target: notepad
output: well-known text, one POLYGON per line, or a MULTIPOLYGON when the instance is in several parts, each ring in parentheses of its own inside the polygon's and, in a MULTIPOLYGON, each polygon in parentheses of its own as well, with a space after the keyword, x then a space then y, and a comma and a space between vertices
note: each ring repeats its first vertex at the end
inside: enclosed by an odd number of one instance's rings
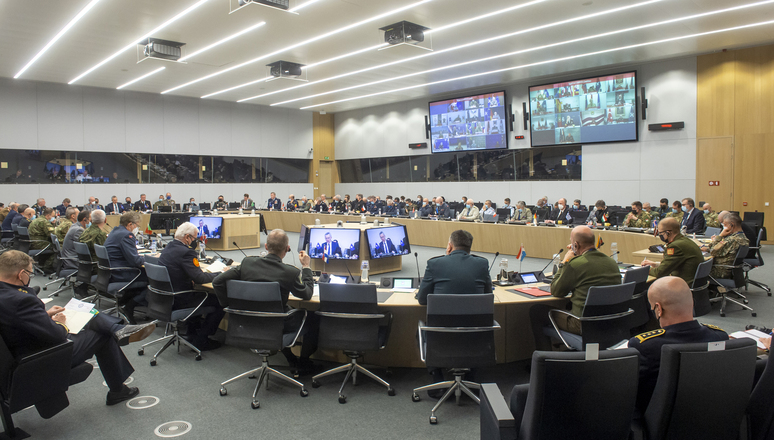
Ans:
POLYGON ((65 324, 68 329, 70 334, 78 334, 98 312, 98 310, 94 309, 94 304, 82 301, 72 298, 67 304, 64 311, 62 312, 66 318, 65 324))
POLYGON ((548 292, 542 290, 538 288, 518 288, 516 289, 509 289, 509 290, 527 294, 535 297, 550 296, 551 294, 552 293, 548 292))
POLYGON ((752 330, 740 331, 736 332, 729 335, 730 338, 738 339, 743 338, 747 338, 755 340, 759 349, 764 350, 766 349, 765 345, 761 342, 761 338, 768 338, 772 336, 757 330, 751 329, 752 330))
POLYGON ((215 261, 206 268, 205 271, 211 273, 222 272, 227 266, 221 261, 215 261))

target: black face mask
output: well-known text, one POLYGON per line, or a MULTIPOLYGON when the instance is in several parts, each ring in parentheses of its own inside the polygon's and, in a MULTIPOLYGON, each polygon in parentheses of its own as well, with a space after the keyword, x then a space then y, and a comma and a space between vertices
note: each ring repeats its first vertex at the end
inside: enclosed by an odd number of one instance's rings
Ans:
POLYGON ((192 243, 188 247, 194 250, 198 250, 200 241, 199 240, 198 238, 191 242, 192 243))
POLYGON ((661 234, 658 234, 659 240, 660 238, 662 242, 667 243, 668 243, 668 238, 663 238, 665 237, 661 234))

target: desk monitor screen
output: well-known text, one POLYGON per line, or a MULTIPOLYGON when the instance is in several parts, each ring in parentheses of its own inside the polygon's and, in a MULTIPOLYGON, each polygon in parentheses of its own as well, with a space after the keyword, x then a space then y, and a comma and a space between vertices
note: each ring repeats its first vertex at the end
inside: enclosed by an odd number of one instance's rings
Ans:
POLYGON ((229 202, 228 205, 228 210, 237 210, 240 208, 241 204, 238 202, 229 202))
POLYGON ((167 206, 161 205, 159 206, 158 207, 158 212, 167 213, 172 212, 172 206, 167 206))
POLYGON ((495 149, 508 149, 507 134, 508 125, 506 122, 505 91, 490 93, 432 102, 429 103, 430 122, 432 153, 456 151, 495 149))
POLYGON ((357 259, 359 254, 360 244, 360 229, 328 228, 313 228, 309 229, 309 253, 311 258, 320 259, 327 255, 328 259, 357 259))
POLYGON ((532 283, 536 283, 539 281, 534 273, 524 273, 520 275, 522 279, 523 283, 527 284, 532 283))
POLYGON ((588 78, 576 79, 558 83, 547 84, 529 87, 531 134, 531 146, 550 146, 564 144, 581 144, 630 141, 638 141, 636 78, 636 71, 588 78))
POLYGON ((220 239, 223 223, 223 217, 198 217, 194 216, 188 220, 198 228, 198 236, 204 236, 209 239, 220 239))
POLYGON ((413 283, 415 279, 409 278, 394 278, 393 281, 393 288, 398 289, 413 289, 414 287, 413 283))
POLYGON ((199 203, 199 206, 200 210, 208 211, 211 209, 211 205, 210 203, 202 202, 204 203, 199 203))
POLYGON ((298 252, 304 251, 305 250, 309 240, 309 229, 305 226, 307 225, 302 225, 301 228, 299 236, 298 247, 298 252))
POLYGON ((365 230, 368 247, 370 251, 370 259, 376 259, 410 254, 410 246, 405 226, 401 225, 390 226, 377 228, 371 228, 365 230))

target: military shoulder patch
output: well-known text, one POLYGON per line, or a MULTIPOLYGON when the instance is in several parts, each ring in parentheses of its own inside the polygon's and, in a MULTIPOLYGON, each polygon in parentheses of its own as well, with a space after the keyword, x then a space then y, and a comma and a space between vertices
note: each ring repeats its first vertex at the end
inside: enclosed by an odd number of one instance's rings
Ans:
POLYGON ((657 329, 659 330, 655 330, 648 332, 646 332, 636 336, 636 339, 641 343, 649 339, 659 336, 663 335, 666 331, 663 329, 657 329))
POLYGON ((668 248, 666 251, 666 255, 674 255, 675 251, 675 249, 673 248, 668 248))
POLYGON ((721 328, 717 326, 709 324, 703 324, 704 326, 714 330, 722 331, 726 331, 721 328))
POLYGON ((196 267, 200 267, 200 264, 198 258, 194 257, 193 259, 193 263, 196 267))

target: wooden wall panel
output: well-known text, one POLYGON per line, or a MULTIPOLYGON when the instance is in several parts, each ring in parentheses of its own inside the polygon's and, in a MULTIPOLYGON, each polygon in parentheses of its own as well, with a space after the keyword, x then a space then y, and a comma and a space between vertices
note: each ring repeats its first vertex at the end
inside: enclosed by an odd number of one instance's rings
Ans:
POLYGON ((734 149, 733 136, 713 138, 701 138, 697 140, 696 163, 696 202, 706 201, 717 211, 733 209, 734 175, 734 149), (721 186, 710 186, 708 181, 719 181, 721 186))
POLYGON ((736 51, 735 74, 735 131, 737 135, 768 133, 774 132, 774 70, 774 46, 762 46, 736 51))
MULTIPOLYGON (((322 115, 317 112, 313 114, 313 157, 310 175, 310 182, 314 184, 314 198, 324 193, 330 199, 332 199, 335 186, 340 180, 337 166, 335 164, 334 114, 328 114, 322 115), (331 161, 333 166, 326 168, 326 172, 331 172, 330 177, 331 187, 324 190, 320 188, 320 181, 319 177, 321 161, 331 161)), ((328 181, 327 176, 325 181, 328 181)))
POLYGON ((734 56, 735 52, 731 51, 699 56, 697 62, 697 138, 724 136, 730 136, 734 135, 735 69, 734 56))
POLYGON ((736 176, 734 186, 735 191, 734 204, 734 209, 742 213, 746 211, 758 211, 765 212, 765 224, 769 230, 774 221, 774 175, 771 171, 771 167, 774 162, 774 132, 764 134, 745 134, 736 136, 735 171, 736 176), (766 202, 770 202, 770 206, 765 206, 766 202), (746 201, 747 206, 743 206, 746 201))

